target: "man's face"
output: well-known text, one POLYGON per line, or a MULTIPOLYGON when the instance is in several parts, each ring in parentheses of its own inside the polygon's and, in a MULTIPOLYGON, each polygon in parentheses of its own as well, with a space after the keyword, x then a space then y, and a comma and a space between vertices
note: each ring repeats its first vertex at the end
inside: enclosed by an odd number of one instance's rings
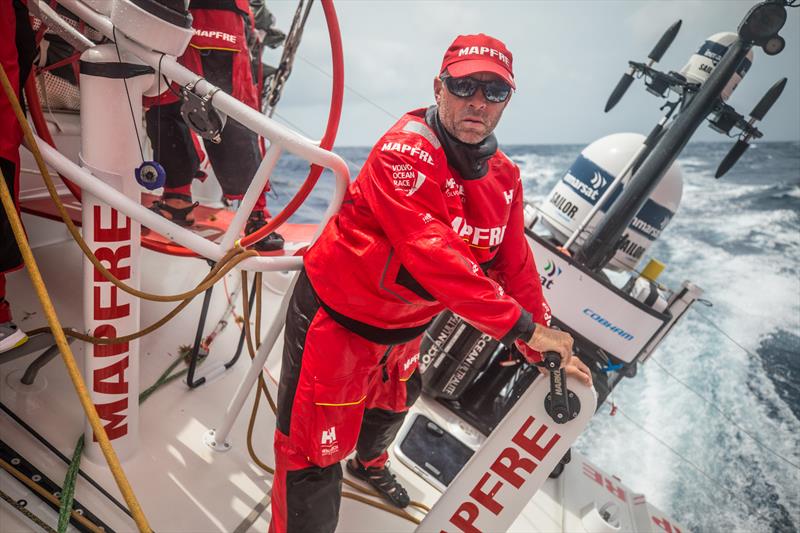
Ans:
MULTIPOLYGON (((495 103, 487 101, 480 87, 471 97, 459 97, 451 94, 440 79, 437 76, 434 80, 434 91, 440 120, 447 131, 461 142, 472 144, 476 144, 482 141, 492 133, 499 121, 506 106, 510 100, 510 96, 503 102, 495 103)), ((493 73, 479 72, 469 76, 481 81, 502 80, 500 76, 493 73)))

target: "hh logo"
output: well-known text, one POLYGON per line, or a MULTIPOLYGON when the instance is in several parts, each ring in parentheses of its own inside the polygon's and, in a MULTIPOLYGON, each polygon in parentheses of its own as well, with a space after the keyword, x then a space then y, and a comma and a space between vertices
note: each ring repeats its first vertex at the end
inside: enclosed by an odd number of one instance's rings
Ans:
POLYGON ((503 194, 507 205, 510 205, 513 199, 513 190, 514 189, 510 190, 503 191, 503 194))
POLYGON ((336 440, 335 425, 327 430, 323 430, 322 432, 321 445, 329 445, 333 444, 336 440))

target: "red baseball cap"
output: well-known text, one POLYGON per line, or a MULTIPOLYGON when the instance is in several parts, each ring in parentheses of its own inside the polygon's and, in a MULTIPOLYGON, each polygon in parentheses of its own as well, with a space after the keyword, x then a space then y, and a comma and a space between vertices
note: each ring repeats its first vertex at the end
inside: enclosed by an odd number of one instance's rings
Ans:
POLYGON ((461 77, 480 72, 490 72, 500 76, 515 89, 512 64, 513 60, 512 55, 503 42, 485 34, 478 34, 474 35, 459 35, 453 42, 445 53, 440 71, 440 74, 446 70, 452 77, 461 77))

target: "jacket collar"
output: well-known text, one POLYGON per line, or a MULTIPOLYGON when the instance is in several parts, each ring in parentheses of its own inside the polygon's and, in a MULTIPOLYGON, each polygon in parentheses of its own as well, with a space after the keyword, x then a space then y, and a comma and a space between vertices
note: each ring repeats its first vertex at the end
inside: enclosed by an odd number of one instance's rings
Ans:
POLYGON ((445 152, 448 163, 460 174, 463 179, 471 180, 480 178, 486 175, 488 171, 488 160, 497 152, 497 140, 493 133, 478 144, 469 144, 461 142, 450 134, 441 123, 438 114, 438 106, 433 105, 425 111, 425 122, 434 132, 440 141, 445 152))

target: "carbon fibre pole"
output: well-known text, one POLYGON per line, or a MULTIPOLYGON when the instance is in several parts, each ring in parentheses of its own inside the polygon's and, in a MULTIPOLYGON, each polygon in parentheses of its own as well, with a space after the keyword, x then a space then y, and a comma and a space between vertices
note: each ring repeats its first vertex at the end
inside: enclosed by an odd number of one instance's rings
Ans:
POLYGON ((615 252, 621 237, 635 215, 641 208, 666 171, 678 156, 694 133, 717 104, 722 91, 752 46, 740 37, 734 41, 707 80, 647 157, 620 196, 600 223, 597 229, 588 238, 576 255, 577 260, 592 270, 599 270, 608 262, 615 252))

